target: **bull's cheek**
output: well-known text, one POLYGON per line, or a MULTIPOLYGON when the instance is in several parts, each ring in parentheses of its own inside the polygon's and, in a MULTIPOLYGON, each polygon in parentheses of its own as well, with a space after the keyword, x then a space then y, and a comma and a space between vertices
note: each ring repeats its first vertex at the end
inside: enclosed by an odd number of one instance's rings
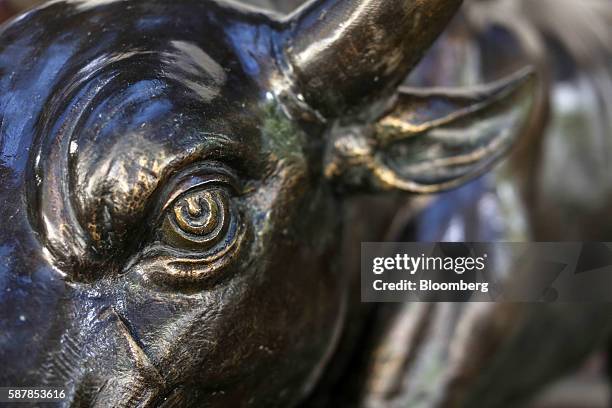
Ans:
POLYGON ((242 294, 229 301, 214 320, 214 337, 220 340, 220 347, 215 350, 203 367, 207 374, 203 380, 210 388, 228 393, 241 389, 240 395, 248 395, 250 399, 266 406, 277 406, 279 401, 292 402, 299 400, 314 386, 334 349, 342 326, 344 299, 344 294, 341 283, 329 269, 322 257, 312 258, 309 253, 283 252, 291 255, 278 258, 242 291, 236 286, 235 290, 242 294))
POLYGON ((281 401, 291 402, 301 398, 313 387, 335 346, 342 324, 345 296, 342 276, 332 269, 328 261, 334 257, 335 245, 317 247, 305 241, 282 240, 269 248, 269 253, 262 257, 254 257, 235 271, 226 279, 212 287, 189 293, 178 291, 157 291, 138 280, 128 273, 118 295, 118 310, 130 323, 132 332, 140 341, 144 351, 166 381, 168 392, 178 392, 193 387, 206 390, 206 400, 238 398, 242 395, 264 402, 281 401))
POLYGON ((307 393, 314 385, 334 350, 342 328, 346 301, 346 280, 331 261, 337 258, 339 240, 335 221, 323 217, 338 218, 336 204, 324 191, 305 191, 302 202, 296 206, 298 211, 290 217, 293 223, 274 230, 262 268, 250 285, 250 298, 244 302, 250 312, 251 326, 257 336, 253 338, 253 354, 258 359, 253 379, 262 384, 256 384, 257 389, 270 391, 279 390, 293 398, 299 398, 307 393))
POLYGON ((200 334, 209 342, 218 346, 209 348, 211 353, 205 357, 200 371, 202 384, 218 395, 220 390, 227 394, 246 395, 266 406, 276 406, 280 401, 293 402, 305 396, 314 387, 335 348, 343 324, 345 301, 344 278, 335 271, 329 261, 333 256, 334 246, 323 249, 288 241, 278 241, 265 258, 256 259, 249 270, 245 270, 228 285, 209 308, 216 310, 205 324, 199 325, 208 329, 200 334))

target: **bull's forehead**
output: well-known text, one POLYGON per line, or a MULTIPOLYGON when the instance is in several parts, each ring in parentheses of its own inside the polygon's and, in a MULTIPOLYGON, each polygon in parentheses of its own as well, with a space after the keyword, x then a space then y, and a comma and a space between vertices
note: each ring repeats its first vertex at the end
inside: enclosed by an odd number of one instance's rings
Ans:
POLYGON ((101 71, 116 70, 127 83, 154 77, 162 77, 169 81, 178 81, 203 100, 220 99, 220 92, 257 95, 264 90, 248 86, 264 77, 270 61, 269 40, 271 33, 267 17, 261 15, 238 13, 210 1, 181 0, 172 2, 152 1, 77 2, 56 1, 23 16, 2 29, 0 40, 0 101, 3 117, 3 139, 10 141, 3 144, 3 156, 8 158, 9 164, 24 166, 23 160, 11 160, 23 154, 23 147, 31 145, 34 137, 40 133, 41 120, 58 113, 49 109, 65 102, 78 86, 100 75, 101 71))

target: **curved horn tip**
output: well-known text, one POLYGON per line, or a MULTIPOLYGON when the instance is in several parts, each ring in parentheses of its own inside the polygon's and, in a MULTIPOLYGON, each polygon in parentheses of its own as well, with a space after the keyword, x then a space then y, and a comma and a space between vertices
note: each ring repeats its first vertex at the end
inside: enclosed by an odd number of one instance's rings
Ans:
POLYGON ((322 0, 309 3, 287 19, 283 50, 295 87, 294 91, 325 117, 336 117, 371 104, 392 93, 398 85, 408 74, 447 25, 461 4, 462 0, 322 0))

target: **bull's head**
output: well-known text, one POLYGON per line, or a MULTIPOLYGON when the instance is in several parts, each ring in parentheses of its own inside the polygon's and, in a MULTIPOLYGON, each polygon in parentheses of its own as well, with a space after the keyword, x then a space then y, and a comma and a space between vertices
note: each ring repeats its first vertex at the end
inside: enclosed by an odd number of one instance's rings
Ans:
POLYGON ((341 331, 345 305, 346 279, 331 262, 338 249, 341 195, 360 189, 430 192, 454 186, 484 171, 509 148, 529 109, 529 74, 471 91, 415 90, 396 88, 452 17, 461 0, 317 0, 284 20, 236 6, 203 0, 103 1, 60 0, 51 2, 4 27, 0 39, 1 186, 0 273, 2 385, 64 384, 74 405, 148 406, 157 404, 213 406, 290 405, 308 393, 321 374, 341 331))

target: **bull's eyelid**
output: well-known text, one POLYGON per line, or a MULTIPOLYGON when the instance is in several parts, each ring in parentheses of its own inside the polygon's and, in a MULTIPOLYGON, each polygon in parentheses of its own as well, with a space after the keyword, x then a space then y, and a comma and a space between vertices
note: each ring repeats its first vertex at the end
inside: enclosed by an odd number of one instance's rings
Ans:
POLYGON ((181 196, 189 191, 208 185, 212 185, 227 186, 232 188, 235 194, 240 195, 243 193, 243 187, 234 171, 224 164, 216 161, 208 161, 192 165, 176 174, 166 185, 158 201, 162 204, 156 212, 160 215, 165 211, 181 196))
POLYGON ((221 174, 216 175, 200 176, 196 176, 179 184, 175 190, 165 199, 161 209, 162 212, 167 210, 179 197, 190 191, 209 185, 228 185, 233 187, 237 192, 241 190, 236 188, 236 183, 231 178, 221 174))

